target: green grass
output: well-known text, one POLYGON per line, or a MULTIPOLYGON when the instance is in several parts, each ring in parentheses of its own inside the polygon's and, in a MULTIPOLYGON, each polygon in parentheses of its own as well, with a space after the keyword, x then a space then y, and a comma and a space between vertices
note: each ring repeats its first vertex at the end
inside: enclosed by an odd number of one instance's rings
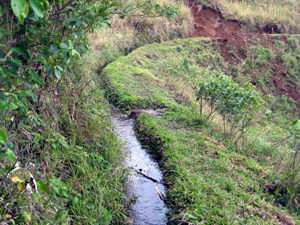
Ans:
MULTIPOLYGON (((168 191, 168 201, 172 207, 171 220, 177 223, 184 222, 212 224, 276 224, 278 214, 282 213, 287 214, 281 209, 271 205, 274 200, 263 188, 270 180, 271 175, 268 167, 251 158, 236 153, 232 150, 226 148, 212 138, 206 129, 202 129, 200 133, 186 127, 174 130, 173 126, 170 126, 168 119, 164 117, 162 119, 152 118, 147 115, 139 117, 136 125, 136 129, 142 142, 148 146, 158 146, 161 148, 155 150, 160 152, 162 156, 163 168, 168 171, 165 178, 166 182, 170 184, 168 191)), ((287 217, 285 221, 279 221, 284 223, 288 221, 287 217)))
MULTIPOLYGON (((106 80, 106 95, 110 101, 125 111, 135 108, 164 108, 161 119, 143 115, 137 119, 135 128, 141 141, 160 161, 165 173, 165 180, 170 183, 167 200, 173 210, 170 215, 172 223, 187 223, 226 224, 288 224, 293 215, 287 212, 293 206, 288 203, 289 195, 280 195, 280 189, 275 193, 265 191, 270 184, 278 184, 281 178, 273 169, 272 162, 276 161, 279 151, 269 148, 271 142, 288 132, 275 125, 261 124, 256 125, 248 134, 247 146, 239 150, 222 136, 220 119, 217 115, 209 125, 205 123, 199 114, 199 109, 192 92, 185 77, 186 72, 191 76, 210 76, 214 70, 231 75, 232 65, 226 63, 220 53, 219 45, 209 39, 201 38, 194 39, 176 40, 160 44, 153 44, 142 47, 108 65, 102 72, 103 79, 106 80), (279 206, 278 202, 287 207, 279 206), (256 141, 264 136, 260 141, 256 141)), ((286 123, 281 120, 280 124, 286 123)))
MULTIPOLYGON (((158 4, 176 4, 179 8, 179 14, 171 20, 164 17, 153 18, 141 16, 126 17, 122 20, 118 19, 112 20, 111 27, 106 27, 90 35, 92 51, 85 55, 83 60, 75 63, 71 66, 72 70, 58 82, 51 84, 48 89, 39 93, 38 108, 42 118, 47 123, 40 123, 39 116, 35 115, 34 125, 30 127, 26 124, 12 135, 15 140, 8 140, 17 143, 22 152, 21 168, 29 169, 29 162, 33 162, 37 168, 32 173, 37 181, 43 181, 48 187, 50 195, 40 190, 40 194, 34 194, 29 201, 26 193, 20 193, 8 177, 5 181, 1 190, 0 213, 0 221, 8 221, 11 215, 14 219, 14 223, 39 224, 125 224, 130 220, 125 196, 126 182, 125 176, 127 171, 123 164, 124 154, 121 150, 122 146, 112 129, 109 112, 109 104, 105 103, 104 93, 101 89, 101 82, 97 73, 107 64, 121 56, 129 54, 134 49, 147 43, 160 42, 186 36, 193 25, 193 19, 187 7, 181 2, 176 2, 172 0, 158 0, 158 4)), ((131 8, 134 8, 139 1, 129 1, 121 0, 124 4, 120 10, 128 12, 131 8)), ((24 180, 30 180, 30 176, 19 171, 13 174, 24 180)), ((1 159, 1 170, 6 166, 12 166, 8 159, 1 159)), ((143 14, 138 8, 130 12, 134 14, 143 14)))
MULTIPOLYGON (((11 182, 8 176, 1 190, 1 216, 0 220, 18 224, 47 224, 51 223, 60 224, 121 224, 126 222, 127 212, 124 191, 126 187, 125 178, 126 170, 122 164, 123 156, 119 142, 114 132, 110 129, 111 125, 108 111, 109 105, 105 103, 102 92, 87 85, 83 88, 84 83, 74 84, 69 84, 59 96, 50 97, 48 92, 40 94, 44 100, 40 108, 46 118, 44 123, 37 124, 36 127, 26 124, 22 127, 22 134, 14 134, 14 140, 18 142, 23 151, 19 152, 21 170, 12 173, 11 176, 17 176, 24 180, 30 181, 30 177, 27 171, 31 172, 37 181, 43 181, 47 186, 49 193, 45 193, 42 189, 30 196, 23 192, 19 192, 16 185, 11 182), (8 221, 6 214, 15 218, 8 221), (75 94, 77 90, 82 90, 81 95, 75 94), (34 163, 35 169, 31 168, 29 162, 34 163), (92 97, 84 97, 93 93, 92 97)), ((8 160, 4 163, 2 159, 1 166, 11 164, 8 160)), ((80 71, 74 69, 73 73, 79 75, 80 71)))
POLYGON ((296 61, 299 54, 299 37, 295 36, 290 36, 285 39, 276 35, 269 36, 265 35, 260 38, 254 35, 249 39, 245 41, 248 49, 245 53, 246 57, 244 60, 237 56, 237 64, 227 68, 227 73, 236 78, 240 83, 246 79, 251 80, 251 74, 255 74, 256 79, 254 81, 257 87, 265 93, 270 93, 277 98, 272 100, 268 100, 270 109, 275 112, 278 118, 282 117, 283 118, 277 120, 282 122, 282 124, 286 124, 289 120, 293 120, 296 116, 297 109, 296 105, 299 104, 290 95, 299 90, 299 77, 298 75, 300 71, 299 63, 296 61), (283 83, 283 89, 278 82, 278 81, 283 83), (281 116, 284 115, 285 119, 281 116))

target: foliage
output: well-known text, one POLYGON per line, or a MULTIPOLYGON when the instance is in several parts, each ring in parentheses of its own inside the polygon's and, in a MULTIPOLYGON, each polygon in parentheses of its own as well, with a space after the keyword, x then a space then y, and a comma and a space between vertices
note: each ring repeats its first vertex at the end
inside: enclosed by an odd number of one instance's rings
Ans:
MULTIPOLYGON (((209 121, 210 117, 216 112, 223 116, 224 131, 224 135, 226 135, 226 122, 230 124, 231 127, 229 133, 229 137, 235 136, 239 130, 240 134, 235 139, 235 145, 245 133, 248 128, 256 122, 255 118, 258 112, 263 110, 265 106, 265 101, 261 98, 261 94, 255 88, 251 83, 244 84, 244 87, 239 87, 239 85, 232 80, 234 79, 222 74, 218 75, 216 74, 207 78, 193 79, 188 75, 187 76, 197 98, 196 100, 199 101, 201 116, 202 114, 204 101, 205 102, 209 103, 211 109, 205 121, 209 121)), ((267 110, 265 113, 265 117, 270 121, 272 116, 271 111, 267 110)))
MULTIPOLYGON (((200 109, 193 91, 188 82, 188 75, 198 85, 196 78, 204 80, 217 79, 229 71, 229 66, 221 56, 218 44, 205 38, 194 38, 144 46, 121 58, 108 65, 101 73, 106 82, 106 94, 111 102, 126 111, 133 108, 145 108, 152 107, 158 111, 159 118, 143 115, 136 120, 135 128, 140 139, 157 158, 161 158, 160 164, 165 172, 166 182, 170 183, 167 196, 168 200, 172 208, 170 224, 189 223, 228 224, 234 223, 255 224, 290 224, 293 210, 290 205, 279 203, 283 206, 278 208, 278 197, 268 188, 274 184, 280 184, 281 174, 273 172, 274 165, 280 156, 279 151, 272 149, 267 149, 271 144, 276 142, 278 137, 286 133, 274 123, 265 123, 264 113, 256 110, 256 105, 247 109, 236 109, 241 111, 231 115, 230 109, 224 112, 227 118, 236 116, 243 121, 240 113, 245 112, 255 116, 251 121, 245 136, 253 145, 244 151, 237 152, 228 137, 224 138, 223 117, 219 112, 213 115, 209 124, 202 121, 199 113, 200 109), (258 138, 262 145, 256 144, 258 138)), ((233 90, 241 94, 246 92, 250 98, 244 104, 251 104, 257 100, 262 112, 267 103, 260 99, 261 95, 252 85, 247 86, 241 83, 234 89, 237 84, 231 80, 227 80, 233 90), (253 90, 253 100, 249 90, 253 90)), ((203 107, 203 114, 209 115, 208 107, 203 107)), ((220 106, 228 106, 225 100, 220 106)), ((237 99, 234 103, 240 106, 237 99)))
MULTIPOLYGON (((91 84, 78 68, 78 62, 89 49, 87 34, 105 25, 109 26, 112 16, 124 17, 129 15, 130 11, 120 10, 122 3, 108 0, 92 1, 65 1, 14 0, 0 2, 0 140, 1 180, 0 184, 1 198, 1 215, 6 215, 1 220, 21 223, 30 222, 46 223, 50 222, 80 223, 84 222, 91 223, 110 224, 113 220, 117 223, 125 219, 124 207, 121 203, 123 196, 121 183, 124 170, 117 167, 121 166, 119 147, 113 133, 107 129, 109 122, 104 105, 84 94, 90 95, 89 90, 91 84), (98 135, 100 129, 102 133, 98 135)), ((179 10, 174 6, 162 6, 150 0, 145 1, 137 1, 135 6, 145 11, 146 16, 172 16, 179 10)))
POLYGON ((300 180, 300 172, 299 168, 300 162, 299 152, 300 148, 300 121, 296 119, 291 125, 292 128, 289 135, 283 138, 275 144, 270 147, 275 148, 279 147, 279 151, 280 159, 277 163, 275 168, 275 172, 281 174, 278 182, 279 184, 275 192, 276 201, 282 204, 286 204, 296 212, 298 212, 300 206, 298 202, 300 192, 300 188, 299 184, 300 180), (288 151, 285 150, 284 142, 288 147, 288 151), (286 195, 281 193, 286 192, 286 195))
POLYGON ((170 125, 168 110, 164 113, 161 118, 154 118, 148 115, 143 115, 138 118, 135 125, 135 129, 142 143, 152 152, 157 146, 162 146, 155 154, 161 153, 161 159, 160 164, 166 172, 165 177, 166 182, 171 184, 168 189, 167 198, 167 202, 171 205, 173 210, 170 213, 170 222, 173 224, 190 223, 225 224, 237 223, 252 224, 291 224, 291 218, 282 209, 275 207, 272 203, 276 198, 266 193, 263 187, 278 176, 271 177, 271 174, 267 164, 259 163, 256 159, 238 154, 233 150, 226 149, 224 145, 210 136, 210 131, 203 126, 200 133, 183 123, 177 124, 181 128, 174 129, 174 124, 170 125), (161 145, 161 140, 165 140, 163 146, 161 145))
POLYGON ((165 17, 145 16, 136 16, 138 15, 142 15, 143 8, 136 8, 136 0, 122 0, 122 6, 120 6, 120 11, 130 11, 134 16, 126 16, 123 20, 117 19, 112 20, 111 26, 105 26, 98 32, 92 33, 89 37, 92 50, 91 55, 98 64, 90 66, 95 66, 101 69, 111 62, 119 58, 120 57, 128 54, 137 48, 150 43, 158 43, 180 38, 187 38, 192 28, 193 30, 194 22, 190 10, 185 4, 186 3, 170 0, 161 0, 157 1, 162 5, 176 5, 173 7, 177 9, 177 14, 170 18, 165 17))

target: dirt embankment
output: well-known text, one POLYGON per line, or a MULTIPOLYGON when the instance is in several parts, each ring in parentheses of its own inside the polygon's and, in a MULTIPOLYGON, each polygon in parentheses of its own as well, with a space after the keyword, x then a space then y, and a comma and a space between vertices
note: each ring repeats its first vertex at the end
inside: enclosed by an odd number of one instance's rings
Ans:
MULTIPOLYGON (((194 30, 190 32, 190 37, 209 37, 214 41, 220 44, 221 55, 224 57, 225 61, 236 64, 246 59, 247 55, 241 51, 237 51, 234 55, 230 53, 228 46, 239 50, 244 48, 245 52, 249 51, 250 46, 246 44, 246 40, 257 38, 261 39, 260 43, 264 48, 268 48, 274 50, 275 48, 271 39, 271 34, 275 33, 273 28, 267 27, 262 31, 254 33, 244 32, 242 26, 238 21, 230 20, 225 20, 222 16, 220 12, 203 6, 199 6, 193 2, 188 2, 188 4, 194 17, 195 23, 194 30), (263 38, 266 34, 268 38, 263 38)), ((278 61, 272 61, 269 66, 271 70, 271 77, 269 77, 269 83, 271 83, 275 89, 266 91, 265 89, 259 88, 264 94, 269 93, 277 97, 281 97, 282 95, 286 95, 294 100, 298 109, 300 109, 300 93, 297 89, 294 84, 296 81, 292 79, 286 83, 285 78, 289 75, 287 69, 278 61)), ((248 73, 251 74, 253 84, 256 85, 258 76, 251 71, 248 73)), ((286 42, 288 35, 280 35, 277 39, 286 42)))

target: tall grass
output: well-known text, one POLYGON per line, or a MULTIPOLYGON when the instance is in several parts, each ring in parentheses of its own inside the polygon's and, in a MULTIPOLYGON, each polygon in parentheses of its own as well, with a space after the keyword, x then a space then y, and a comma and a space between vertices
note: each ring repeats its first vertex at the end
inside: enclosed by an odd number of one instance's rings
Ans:
MULTIPOLYGON (((153 18, 145 16, 128 16, 123 19, 119 19, 115 18, 110 27, 104 28, 95 33, 90 35, 90 39, 92 50, 93 50, 92 57, 97 58, 97 66, 101 68, 119 57, 126 55, 135 49, 146 44, 161 42, 171 40, 178 38, 187 38, 194 25, 193 17, 190 12, 189 8, 182 2, 171 0, 158 0, 158 4, 168 4, 166 5, 175 4, 179 9, 179 14, 173 18, 169 19, 165 17, 159 17, 153 18)), ((122 0, 124 4, 124 9, 129 10, 135 6, 135 0, 122 0)), ((132 10, 131 15, 141 15, 140 9, 132 10)))
MULTIPOLYGON (((88 81, 89 74, 83 78, 80 65, 74 63, 72 73, 62 78, 61 82, 50 85, 49 90, 40 91, 37 96, 40 99, 37 106, 40 113, 37 117, 44 120, 37 120, 34 125, 25 125, 17 130, 13 130, 13 137, 10 141, 18 144, 18 170, 9 174, 8 178, 16 176, 23 180, 30 181, 29 171, 37 181, 43 181, 48 188, 39 189, 39 193, 30 194, 19 191, 17 186, 13 185, 10 179, 0 178, 5 180, 1 189, 1 205, 0 209, 1 215, 9 215, 0 219, 9 222, 32 224, 38 223, 45 224, 54 222, 56 224, 105 224, 120 223, 126 221, 126 210, 124 202, 124 175, 126 171, 122 164, 123 155, 117 138, 110 128, 109 114, 101 91, 94 89, 88 81)), ((1 167, 11 164, 1 159, 1 167)))
MULTIPOLYGON (((31 126, 25 125, 14 130, 11 141, 18 144, 18 152, 22 159, 20 166, 26 171, 30 170, 36 179, 44 182, 48 186, 44 190, 49 190, 49 194, 42 191, 32 196, 19 192, 18 187, 10 181, 11 176, 18 176, 24 180, 30 180, 28 173, 16 172, 6 177, 1 189, 0 208, 0 221, 22 223, 61 224, 125 224, 127 220, 126 200, 124 193, 126 188, 124 175, 127 171, 122 164, 123 154, 118 140, 111 127, 108 105, 101 90, 102 82, 99 78, 98 70, 119 57, 127 54, 139 46, 155 42, 160 42, 180 37, 186 37, 194 23, 187 7, 182 3, 169 0, 157 1, 164 4, 176 4, 180 9, 179 15, 170 20, 158 17, 154 18, 140 16, 126 17, 122 20, 114 18, 111 28, 107 27, 90 36, 92 51, 84 57, 82 61, 73 64, 72 69, 60 80, 51 84, 47 90, 42 90, 37 93, 38 102, 37 111, 39 115, 35 115, 38 120, 31 126), (29 163, 34 163, 34 167, 29 163)), ((124 1, 125 7, 135 7, 136 0, 124 1)), ((1 170, 10 163, 7 158, 1 159, 1 170)), ((138 9, 130 13, 140 13, 138 9)))

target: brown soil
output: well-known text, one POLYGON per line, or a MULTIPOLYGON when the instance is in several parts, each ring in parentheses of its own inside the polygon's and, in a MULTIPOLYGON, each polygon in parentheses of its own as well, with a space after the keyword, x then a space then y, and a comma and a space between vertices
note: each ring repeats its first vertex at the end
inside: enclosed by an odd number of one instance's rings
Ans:
MULTIPOLYGON (((238 50, 243 49, 247 51, 250 47, 245 44, 245 40, 253 39, 255 36, 261 40, 261 45, 266 48, 274 49, 273 43, 270 39, 270 34, 267 41, 262 37, 267 34, 274 33, 274 29, 269 29, 266 27, 263 31, 255 33, 248 33, 243 30, 242 26, 238 21, 230 20, 225 20, 222 16, 220 12, 209 8, 198 6, 193 2, 188 2, 188 4, 194 17, 195 24, 194 29, 190 34, 190 37, 210 37, 215 42, 220 44, 221 55, 224 57, 225 61, 235 64, 246 58, 242 51, 237 51, 234 55, 228 52, 231 50, 226 46, 234 47, 238 50)), ((298 109, 300 109, 300 92, 289 83, 284 81, 284 78, 289 74, 281 63, 278 61, 273 63, 270 65, 272 72, 272 76, 269 81, 277 89, 276 92, 271 90, 267 92, 280 98, 282 95, 286 95, 296 101, 298 109)), ((257 76, 251 72, 252 82, 255 86, 257 82, 257 76)), ((281 34, 280 39, 282 41, 286 41, 287 36, 281 34)), ((261 89, 264 95, 267 93, 261 89)))
POLYGON ((155 111, 151 109, 146 110, 144 109, 135 109, 131 111, 129 115, 129 119, 130 118, 135 120, 136 119, 143 114, 147 114, 151 116, 155 116, 158 117, 158 113, 155 111))

